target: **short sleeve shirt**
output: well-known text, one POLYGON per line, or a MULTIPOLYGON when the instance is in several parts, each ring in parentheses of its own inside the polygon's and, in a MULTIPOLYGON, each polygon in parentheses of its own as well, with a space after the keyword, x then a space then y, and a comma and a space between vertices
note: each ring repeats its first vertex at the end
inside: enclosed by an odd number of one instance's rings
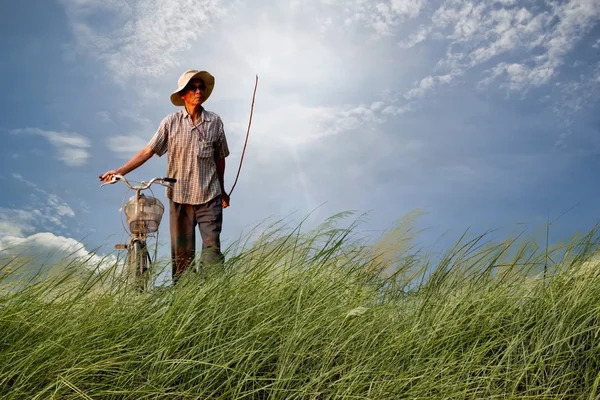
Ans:
POLYGON ((172 188, 166 188, 166 196, 175 202, 185 204, 203 204, 222 194, 216 167, 215 159, 224 159, 229 155, 229 151, 222 120, 217 114, 203 109, 198 123, 194 125, 191 117, 185 108, 166 116, 161 122, 156 133, 150 141, 148 145, 159 157, 168 152, 168 167, 167 176, 178 179, 172 188))

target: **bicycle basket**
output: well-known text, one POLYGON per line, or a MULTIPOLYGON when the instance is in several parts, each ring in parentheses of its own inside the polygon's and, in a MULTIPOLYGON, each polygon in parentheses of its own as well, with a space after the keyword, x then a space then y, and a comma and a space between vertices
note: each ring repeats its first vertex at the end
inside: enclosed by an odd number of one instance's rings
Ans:
POLYGON ((133 196, 125 205, 124 210, 128 227, 133 234, 144 234, 156 232, 160 224, 164 210, 164 206, 157 198, 141 194, 137 202, 133 196))

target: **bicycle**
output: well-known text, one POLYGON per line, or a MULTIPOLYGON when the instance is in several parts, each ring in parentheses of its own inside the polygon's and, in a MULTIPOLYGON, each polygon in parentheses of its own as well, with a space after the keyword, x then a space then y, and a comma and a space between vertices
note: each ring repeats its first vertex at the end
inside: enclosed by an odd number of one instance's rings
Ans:
POLYGON ((164 205, 156 197, 143 195, 142 191, 148 190, 152 193, 150 186, 156 183, 166 187, 171 187, 170 184, 175 183, 177 179, 164 177, 154 178, 148 182, 141 181, 139 186, 131 185, 124 176, 116 174, 112 180, 101 185, 101 187, 121 181, 131 190, 136 192, 122 208, 126 217, 127 226, 123 226, 130 238, 127 244, 116 244, 114 249, 127 249, 125 264, 128 272, 127 277, 140 292, 147 291, 151 272, 151 268, 154 262, 148 250, 147 239, 156 235, 155 261, 158 247, 158 231, 164 211, 164 205))

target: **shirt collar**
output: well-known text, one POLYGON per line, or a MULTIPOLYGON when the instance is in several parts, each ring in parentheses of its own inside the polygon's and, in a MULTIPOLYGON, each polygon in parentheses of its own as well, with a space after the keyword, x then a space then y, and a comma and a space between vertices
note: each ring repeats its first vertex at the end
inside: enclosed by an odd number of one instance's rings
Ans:
MULTIPOLYGON (((210 121, 211 119, 208 113, 204 108, 204 107, 201 106, 201 111, 200 122, 210 121)), ((191 118, 187 110, 184 105, 181 111, 182 114, 184 118, 191 118)))

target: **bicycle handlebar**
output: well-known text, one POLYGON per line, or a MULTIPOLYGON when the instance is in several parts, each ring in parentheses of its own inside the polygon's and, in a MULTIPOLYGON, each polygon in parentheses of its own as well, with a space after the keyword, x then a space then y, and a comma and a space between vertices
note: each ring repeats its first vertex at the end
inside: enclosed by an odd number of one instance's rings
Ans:
POLYGON ((164 177, 157 177, 152 179, 148 182, 142 181, 140 186, 135 186, 130 184, 125 177, 119 174, 114 174, 112 180, 101 185, 101 187, 111 184, 117 183, 118 181, 122 181, 129 189, 136 190, 145 190, 149 188, 152 184, 157 183, 162 184, 160 185, 167 186, 165 183, 174 183, 178 181, 174 178, 164 177))

